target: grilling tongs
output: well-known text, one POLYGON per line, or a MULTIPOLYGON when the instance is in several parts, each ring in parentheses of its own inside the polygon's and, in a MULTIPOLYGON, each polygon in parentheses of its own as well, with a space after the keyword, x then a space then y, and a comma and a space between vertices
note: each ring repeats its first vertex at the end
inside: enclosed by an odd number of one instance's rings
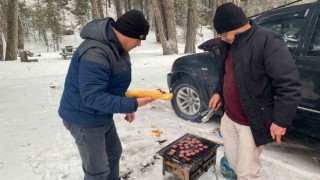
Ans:
POLYGON ((211 108, 206 111, 204 111, 204 113, 209 112, 201 119, 202 123, 206 123, 208 120, 209 122, 209 120, 213 115, 216 111, 215 112, 214 108, 211 108))

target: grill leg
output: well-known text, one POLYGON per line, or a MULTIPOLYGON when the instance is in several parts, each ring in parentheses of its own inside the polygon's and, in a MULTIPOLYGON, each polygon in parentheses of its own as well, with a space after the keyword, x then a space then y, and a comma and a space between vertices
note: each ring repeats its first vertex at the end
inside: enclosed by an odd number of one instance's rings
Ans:
POLYGON ((216 177, 216 180, 219 180, 218 175, 218 171, 217 173, 215 165, 213 165, 214 173, 216 177))
POLYGON ((165 175, 165 162, 164 158, 162 158, 163 162, 162 163, 162 173, 164 177, 165 175))

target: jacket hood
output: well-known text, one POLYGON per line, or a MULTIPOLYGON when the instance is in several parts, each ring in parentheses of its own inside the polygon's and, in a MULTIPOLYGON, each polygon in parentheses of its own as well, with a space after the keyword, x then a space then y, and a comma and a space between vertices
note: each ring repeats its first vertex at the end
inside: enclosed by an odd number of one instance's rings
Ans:
POLYGON ((107 25, 110 25, 115 21, 111 18, 105 18, 103 19, 96 19, 89 22, 85 25, 80 34, 80 37, 84 39, 93 39, 99 41, 103 43, 109 44, 109 41, 107 35, 107 25))

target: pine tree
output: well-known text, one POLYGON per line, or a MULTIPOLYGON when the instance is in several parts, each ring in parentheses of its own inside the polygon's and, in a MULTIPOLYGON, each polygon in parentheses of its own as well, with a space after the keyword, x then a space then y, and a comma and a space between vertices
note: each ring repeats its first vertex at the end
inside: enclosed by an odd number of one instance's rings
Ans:
POLYGON ((71 11, 76 17, 77 22, 76 23, 77 25, 81 25, 83 27, 88 20, 89 20, 88 16, 89 12, 89 5, 88 0, 75 0, 75 9, 74 9, 71 11))

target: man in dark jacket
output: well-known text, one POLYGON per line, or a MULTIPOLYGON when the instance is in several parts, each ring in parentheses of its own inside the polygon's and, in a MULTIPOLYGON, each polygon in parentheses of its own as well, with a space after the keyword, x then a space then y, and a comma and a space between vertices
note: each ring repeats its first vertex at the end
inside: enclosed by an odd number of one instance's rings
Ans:
POLYGON ((220 105, 220 97, 224 102, 225 115, 221 119, 221 129, 226 155, 231 166, 236 172, 238 179, 260 179, 260 172, 261 165, 259 157, 262 151, 262 145, 275 140, 281 144, 281 138, 286 132, 286 128, 290 126, 300 99, 300 80, 298 71, 286 45, 281 36, 271 31, 259 26, 254 22, 248 19, 242 9, 231 3, 227 3, 218 7, 213 21, 214 26, 222 41, 219 47, 219 51, 218 59, 221 64, 221 88, 216 91, 210 100, 209 107, 218 109, 220 105))
POLYGON ((122 151, 121 143, 119 139, 113 119, 113 113, 122 113, 126 114, 125 119, 131 123, 135 118, 134 113, 138 107, 145 105, 153 101, 151 98, 127 98, 124 95, 131 81, 131 66, 130 57, 128 53, 131 49, 141 45, 141 40, 145 40, 149 30, 149 24, 141 12, 136 10, 131 10, 124 14, 116 22, 111 18, 96 20, 87 23, 81 32, 81 37, 85 39, 77 49, 71 60, 59 109, 59 114, 62 119, 65 126, 74 138, 78 148, 81 157, 85 180, 112 180, 119 179, 119 162, 122 151))

